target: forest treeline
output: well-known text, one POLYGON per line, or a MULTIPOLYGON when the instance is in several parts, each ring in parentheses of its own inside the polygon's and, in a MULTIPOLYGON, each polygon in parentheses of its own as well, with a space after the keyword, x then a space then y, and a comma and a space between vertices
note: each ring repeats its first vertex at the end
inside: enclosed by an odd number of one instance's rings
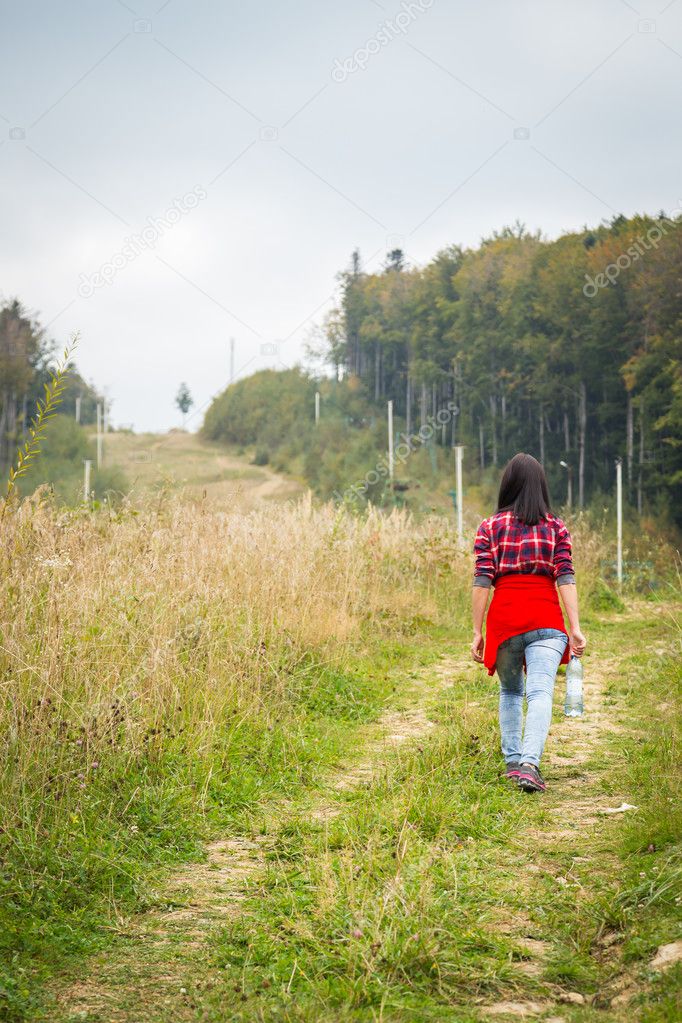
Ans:
MULTIPOLYGON (((571 473, 574 505, 583 506, 594 496, 613 489, 615 459, 621 458, 627 498, 637 508, 667 505, 679 523, 682 480, 682 226, 678 218, 637 216, 547 240, 517 225, 495 234, 473 249, 447 248, 421 269, 407 267, 401 250, 390 252, 381 273, 365 273, 358 251, 340 277, 341 301, 326 323, 326 355, 346 388, 356 385, 381 416, 389 398, 408 435, 453 402, 458 410, 439 442, 466 444, 469 463, 484 469, 501 465, 517 450, 531 451, 545 464, 558 492, 565 493, 571 473)), ((246 418, 235 432, 224 417, 228 390, 207 415, 207 435, 245 443, 246 418)), ((256 429, 248 438, 254 444, 263 439, 256 429)), ((313 415, 308 386, 306 419, 313 415)))
MULTIPOLYGON (((36 400, 44 398, 43 388, 50 378, 50 370, 60 353, 36 318, 28 314, 17 299, 0 306, 0 472, 6 475, 19 447, 27 439, 27 431, 36 412, 36 400)), ((17 490, 27 493, 47 482, 60 500, 72 505, 82 499, 84 459, 95 460, 95 445, 92 427, 96 422, 96 410, 98 401, 104 409, 105 400, 92 384, 86 382, 72 362, 56 417, 50 422, 38 457, 33 460, 30 470, 21 480, 17 490), (76 420, 77 401, 79 406, 79 424, 76 420)), ((98 497, 126 490, 125 474, 115 467, 104 467, 93 473, 91 484, 93 494, 98 497)))
MULTIPOLYGON (((14 299, 0 306, 0 469, 6 469, 35 414, 37 400, 43 397, 43 386, 50 380, 50 367, 55 355, 55 346, 37 320, 29 315, 18 300, 14 299)), ((66 416, 75 417, 76 402, 80 397, 80 422, 85 425, 95 423, 97 401, 104 401, 91 384, 86 383, 72 366, 59 411, 66 416)))
POLYGON ((520 227, 501 231, 474 250, 448 248, 422 270, 406 270, 400 250, 390 254, 383 274, 364 274, 357 252, 350 269, 342 275, 342 304, 328 324, 331 358, 339 371, 358 376, 375 400, 391 398, 406 420, 407 431, 453 399, 460 412, 452 423, 457 441, 477 447, 480 466, 502 464, 516 449, 532 450, 544 463, 565 461, 575 472, 577 504, 583 505, 589 492, 610 487, 615 458, 622 457, 628 492, 641 511, 643 499, 665 489, 674 503, 680 502, 682 473, 682 224, 664 216, 620 218, 593 230, 567 234, 550 243, 520 227))

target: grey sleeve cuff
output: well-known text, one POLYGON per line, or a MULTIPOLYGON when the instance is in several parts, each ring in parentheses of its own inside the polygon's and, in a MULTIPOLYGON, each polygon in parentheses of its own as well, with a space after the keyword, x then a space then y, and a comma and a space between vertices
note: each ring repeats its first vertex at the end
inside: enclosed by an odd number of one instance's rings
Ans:
POLYGON ((571 573, 566 573, 557 577, 556 581, 558 586, 566 585, 571 584, 575 585, 576 583, 575 575, 571 573))
POLYGON ((493 581, 491 577, 487 576, 479 575, 481 576, 475 576, 473 581, 473 585, 485 588, 490 588, 493 581))

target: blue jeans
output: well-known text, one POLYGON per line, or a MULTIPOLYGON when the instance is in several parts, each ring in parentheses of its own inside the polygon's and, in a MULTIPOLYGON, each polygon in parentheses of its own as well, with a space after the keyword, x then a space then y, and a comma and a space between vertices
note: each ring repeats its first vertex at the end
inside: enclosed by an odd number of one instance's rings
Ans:
POLYGON ((498 647, 496 667, 500 681, 499 715, 502 751, 506 763, 517 762, 539 765, 551 722, 553 694, 556 673, 568 641, 566 634, 554 629, 547 628, 530 631, 508 639, 498 647), (524 676, 523 669, 524 656, 527 668, 525 690, 527 705, 525 729, 523 723, 524 676))

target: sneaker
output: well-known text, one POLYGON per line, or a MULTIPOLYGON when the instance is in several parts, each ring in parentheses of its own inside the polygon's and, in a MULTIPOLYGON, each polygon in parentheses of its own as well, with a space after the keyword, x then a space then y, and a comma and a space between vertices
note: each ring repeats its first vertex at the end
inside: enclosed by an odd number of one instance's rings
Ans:
POLYGON ((539 770, 536 766, 525 763, 520 765, 517 777, 519 787, 526 792, 544 792, 546 789, 546 784, 539 770))
POLYGON ((520 773, 520 764, 517 762, 509 762, 506 766, 503 777, 516 783, 520 773))

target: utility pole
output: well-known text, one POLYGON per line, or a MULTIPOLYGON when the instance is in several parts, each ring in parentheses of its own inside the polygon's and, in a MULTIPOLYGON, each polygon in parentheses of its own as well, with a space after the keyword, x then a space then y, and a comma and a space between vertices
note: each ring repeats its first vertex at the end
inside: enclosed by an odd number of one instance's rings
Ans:
POLYGON ((80 424, 81 418, 81 396, 80 394, 76 396, 75 403, 75 419, 76 423, 80 424))
POLYGON ((622 514, 623 510, 622 473, 622 461, 619 457, 616 462, 616 493, 617 515, 617 582, 621 586, 623 579, 622 540, 622 514))
POLYGON ((96 411, 97 418, 96 423, 97 469, 101 468, 103 457, 102 414, 102 406, 100 402, 97 402, 96 411))
POLYGON ((320 392, 316 390, 315 395, 315 424, 318 425, 320 420, 320 392))
POLYGON ((89 502, 90 490, 90 479, 92 463, 90 459, 84 459, 84 475, 83 498, 84 503, 89 502))
POLYGON ((235 344, 235 340, 232 336, 230 339, 230 371, 229 382, 231 385, 234 381, 234 362, 235 344))
POLYGON ((393 484, 394 474, 394 440, 393 417, 393 400, 389 400, 387 404, 388 420, 388 446, 389 468, 389 478, 391 485, 393 484))
POLYGON ((462 468, 463 446, 458 444, 455 448, 456 470, 456 490, 457 512, 457 523, 458 541, 461 547, 463 544, 463 504, 462 481, 462 468))

